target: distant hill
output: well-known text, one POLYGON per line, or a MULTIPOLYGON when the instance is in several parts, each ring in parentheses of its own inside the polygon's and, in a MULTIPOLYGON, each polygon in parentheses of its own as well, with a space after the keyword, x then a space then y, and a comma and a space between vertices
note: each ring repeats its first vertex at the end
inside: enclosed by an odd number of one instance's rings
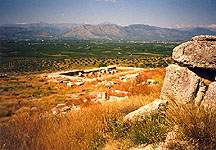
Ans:
POLYGON ((69 23, 54 23, 50 24, 41 22, 39 23, 33 23, 27 24, 23 23, 17 24, 7 24, 2 26, 7 27, 17 27, 31 29, 35 30, 39 30, 50 33, 51 34, 58 35, 66 32, 74 28, 75 27, 82 25, 83 24, 69 23))
POLYGON ((109 25, 84 25, 74 28, 61 36, 64 37, 79 39, 100 39, 121 40, 141 40, 154 41, 152 40, 161 41, 171 41, 184 40, 188 40, 194 36, 204 34, 212 35, 216 35, 216 32, 203 28, 195 28, 187 31, 183 31, 175 29, 162 28, 158 27, 140 24, 136 24, 127 26, 109 25))
POLYGON ((120 26, 114 25, 84 25, 77 27, 73 29, 62 35, 62 37, 68 37, 80 39, 122 39, 127 36, 127 32, 123 30, 124 29, 120 26))
POLYGON ((35 38, 48 37, 52 37, 49 33, 37 30, 23 28, 17 27, 0 27, 0 38, 3 39, 16 39, 31 38, 35 38))
POLYGON ((125 26, 119 26, 115 24, 105 22, 101 24, 95 25, 86 24, 64 23, 56 23, 50 24, 40 22, 42 23, 22 24, 10 24, 0 27, 0 37, 9 37, 7 38, 14 37, 24 38, 39 37, 47 37, 51 36, 60 38, 79 39, 87 40, 91 39, 96 40, 115 40, 138 41, 183 41, 188 40, 197 35, 206 35, 204 34, 212 35, 216 35, 216 31, 212 28, 199 28, 201 27, 186 29, 177 29, 163 28, 152 26, 141 24, 136 24, 125 26))

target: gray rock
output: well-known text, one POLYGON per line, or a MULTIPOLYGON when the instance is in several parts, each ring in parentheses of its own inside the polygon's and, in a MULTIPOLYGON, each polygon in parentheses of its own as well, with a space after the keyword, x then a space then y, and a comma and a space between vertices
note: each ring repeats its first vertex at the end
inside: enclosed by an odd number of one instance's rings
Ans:
POLYGON ((72 82, 68 82, 70 83, 67 83, 67 87, 69 87, 69 88, 73 86, 74 84, 72 82))
POLYGON ((82 82, 74 82, 75 85, 79 85, 80 86, 85 84, 82 82))
POLYGON ((79 72, 78 75, 79 77, 83 77, 83 73, 81 72, 79 72))
POLYGON ((206 69, 216 70, 216 36, 197 36, 192 39, 192 41, 189 41, 182 44, 174 48, 172 58, 177 62, 184 65, 191 67, 198 67, 206 69))
POLYGON ((169 100, 173 100, 177 102, 179 102, 185 104, 189 103, 193 103, 200 80, 200 77, 196 75, 196 74, 185 67, 181 67, 177 65, 171 65, 166 68, 166 74, 163 85, 161 93, 161 99, 169 100))
POLYGON ((167 100, 157 99, 152 102, 128 114, 124 117, 124 122, 127 123, 133 122, 136 121, 141 121, 145 119, 145 118, 153 113, 157 113, 161 111, 164 111, 167 105, 168 105, 168 101, 167 100))
POLYGON ((62 108, 61 111, 62 112, 66 112, 71 110, 72 109, 68 106, 66 106, 62 108))
POLYGON ((216 41, 216 36, 208 35, 199 35, 201 36, 196 36, 192 38, 192 41, 216 41))
POLYGON ((146 81, 148 85, 152 85, 156 84, 155 80, 151 79, 147 79, 147 81, 146 81))
POLYGON ((212 82, 209 86, 205 96, 204 99, 203 103, 201 104, 206 107, 216 108, 216 82, 212 82))

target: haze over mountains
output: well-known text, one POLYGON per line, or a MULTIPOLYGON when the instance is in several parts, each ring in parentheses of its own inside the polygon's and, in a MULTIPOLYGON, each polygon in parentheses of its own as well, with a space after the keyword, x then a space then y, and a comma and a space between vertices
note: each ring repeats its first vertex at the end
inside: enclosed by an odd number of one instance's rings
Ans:
POLYGON ((134 24, 126 26, 120 26, 115 24, 111 24, 107 23, 95 25, 86 24, 66 23, 55 23, 51 24, 45 23, 32 23, 30 24, 10 24, 4 25, 0 27, 0 38, 4 39, 17 38, 36 38, 40 37, 49 38, 63 38, 83 40, 111 40, 140 41, 181 41, 188 40, 192 37, 198 35, 205 34, 212 35, 216 35, 216 28, 213 27, 209 28, 202 27, 197 27, 181 29, 177 29, 163 28, 152 26, 141 24, 134 24))

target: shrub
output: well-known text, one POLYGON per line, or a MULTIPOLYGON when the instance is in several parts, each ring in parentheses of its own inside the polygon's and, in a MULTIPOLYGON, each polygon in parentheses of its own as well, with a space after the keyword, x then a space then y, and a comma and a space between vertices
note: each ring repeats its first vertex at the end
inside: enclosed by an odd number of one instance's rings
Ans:
POLYGON ((103 63, 99 63, 98 67, 106 67, 107 65, 103 63))

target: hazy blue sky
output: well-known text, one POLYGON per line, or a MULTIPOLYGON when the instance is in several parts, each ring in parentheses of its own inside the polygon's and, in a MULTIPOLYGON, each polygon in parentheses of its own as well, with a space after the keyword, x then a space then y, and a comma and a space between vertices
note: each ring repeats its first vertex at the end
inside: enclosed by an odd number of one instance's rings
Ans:
POLYGON ((0 0, 0 24, 15 23, 24 23, 22 22, 31 23, 36 22, 59 23, 85 23, 96 24, 101 23, 106 21, 121 25, 136 24, 146 24, 163 27, 178 26, 191 26, 189 25, 196 26, 205 25, 216 24, 216 0, 0 0))

